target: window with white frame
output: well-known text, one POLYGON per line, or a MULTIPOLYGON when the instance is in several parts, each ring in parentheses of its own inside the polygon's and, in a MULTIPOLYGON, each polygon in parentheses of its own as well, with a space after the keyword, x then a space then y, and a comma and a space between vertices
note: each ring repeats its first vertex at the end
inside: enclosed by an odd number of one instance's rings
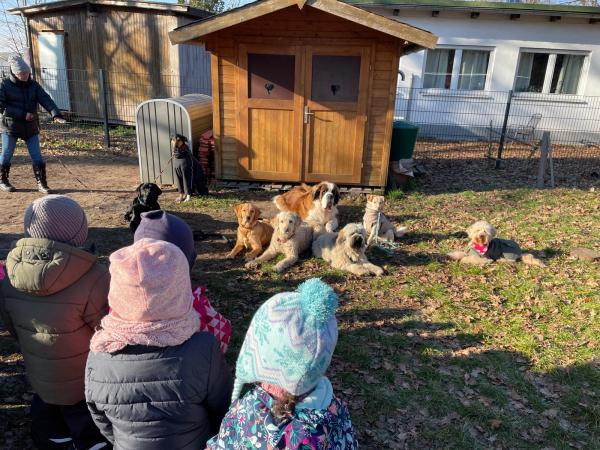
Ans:
POLYGON ((582 76, 586 55, 581 53, 577 54, 562 52, 522 51, 520 55, 514 89, 518 92, 530 92, 560 94, 577 94, 582 76))
POLYGON ((423 88, 429 88, 467 90, 485 90, 490 58, 490 50, 471 49, 455 49, 443 48, 441 49, 431 50, 427 51, 423 81, 423 88))

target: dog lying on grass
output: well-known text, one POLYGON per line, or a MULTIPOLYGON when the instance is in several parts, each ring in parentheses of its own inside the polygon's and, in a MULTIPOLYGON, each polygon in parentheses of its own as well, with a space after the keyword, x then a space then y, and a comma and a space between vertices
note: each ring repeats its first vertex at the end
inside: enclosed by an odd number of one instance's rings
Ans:
POLYGON ((382 275, 384 272, 382 268, 369 262, 365 254, 367 239, 365 230, 362 224, 352 223, 347 225, 338 233, 325 233, 319 236, 312 244, 312 249, 314 256, 319 257, 330 263, 333 268, 343 270, 359 276, 371 274, 378 276, 382 275))
POLYGON ((311 247, 313 234, 313 229, 302 221, 297 214, 289 212, 281 212, 271 221, 274 228, 274 232, 268 249, 260 256, 246 264, 245 268, 255 268, 261 263, 271 260, 281 253, 286 257, 272 268, 275 272, 282 273, 298 261, 300 255, 311 247))
POLYGON ((405 235, 408 229, 406 227, 393 224, 385 215, 383 212, 385 205, 385 197, 381 195, 375 195, 369 194, 367 197, 367 203, 363 220, 363 225, 368 236, 367 246, 374 242, 376 237, 389 242, 394 242, 395 239, 405 235), (376 234, 377 221, 379 220, 379 233, 376 234))
POLYGON ((273 228, 266 220, 260 219, 260 211, 257 207, 250 203, 238 204, 234 209, 238 221, 237 238, 235 246, 226 257, 229 258, 235 258, 240 252, 246 248, 252 249, 244 258, 248 261, 252 260, 262 253, 263 249, 269 245, 273 232, 273 228))
POLYGON ((525 264, 543 267, 546 265, 541 260, 528 253, 524 253, 516 242, 511 240, 496 238, 497 233, 495 228, 491 224, 486 221, 479 221, 472 224, 466 231, 470 241, 468 250, 466 252, 458 251, 449 253, 448 258, 465 264, 484 265, 496 262, 514 263, 520 260, 525 264))

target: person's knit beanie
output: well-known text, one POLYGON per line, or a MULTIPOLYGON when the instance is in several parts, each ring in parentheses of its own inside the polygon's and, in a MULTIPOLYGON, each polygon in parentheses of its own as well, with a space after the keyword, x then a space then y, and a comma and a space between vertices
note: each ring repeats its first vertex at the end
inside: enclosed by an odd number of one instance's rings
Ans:
POLYGON ((115 352, 129 345, 139 345, 163 347, 180 345, 201 329, 199 314, 193 308, 193 300, 188 262, 181 250, 173 244, 152 239, 142 239, 129 246, 118 250, 110 256, 110 271, 111 279, 108 300, 111 312, 102 319, 100 328, 91 339, 90 350, 97 352, 115 352))
POLYGON ((68 197, 61 195, 48 195, 35 200, 26 210, 24 217, 24 233, 26 237, 39 238, 47 239, 64 243, 77 247, 81 247, 87 239, 88 233, 88 225, 86 215, 83 209, 77 202, 68 197))
POLYGON ((10 68, 13 74, 24 73, 30 73, 31 71, 30 67, 24 59, 20 56, 15 56, 11 58, 10 64, 10 68))
POLYGON ((141 221, 134 235, 134 242, 146 238, 154 239, 169 242, 177 246, 185 255, 189 263, 190 269, 194 265, 197 254, 195 250, 194 243, 193 231, 185 221, 174 215, 161 210, 157 210, 141 214, 141 221))
POLYGON ((266 301, 258 310, 254 316, 249 327, 236 364, 236 375, 232 398, 232 402, 239 398, 244 384, 259 382, 277 386, 294 395, 302 395, 312 390, 317 384, 328 368, 337 342, 337 325, 335 314, 338 303, 337 296, 333 289, 316 277, 305 282, 298 287, 297 291, 278 294, 266 301))

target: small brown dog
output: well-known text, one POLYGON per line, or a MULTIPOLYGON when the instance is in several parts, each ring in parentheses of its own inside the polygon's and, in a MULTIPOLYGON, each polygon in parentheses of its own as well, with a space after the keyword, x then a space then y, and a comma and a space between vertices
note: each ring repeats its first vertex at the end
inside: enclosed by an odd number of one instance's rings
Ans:
POLYGON ((369 245, 375 241, 377 237, 388 242, 394 242, 395 238, 403 237, 407 231, 407 227, 400 226, 393 223, 384 215, 385 197, 380 195, 367 194, 367 203, 363 220, 363 225, 369 237, 367 243, 369 245), (379 220, 379 231, 376 236, 376 225, 379 220))
POLYGON ((529 253, 524 253, 518 244, 514 241, 506 239, 501 239, 496 237, 497 231, 489 222, 481 220, 474 223, 468 227, 466 231, 470 241, 466 251, 457 251, 449 253, 448 256, 451 260, 459 261, 465 264, 470 264, 482 266, 493 262, 514 263, 519 260, 528 265, 532 265, 541 267, 545 267, 544 262, 529 253))
POLYGON ((244 257, 248 261, 252 260, 262 253, 263 249, 269 245, 274 229, 267 221, 260 219, 260 211, 257 207, 250 203, 238 204, 234 209, 238 221, 237 238, 235 246, 226 257, 229 258, 234 258, 245 248, 252 250, 244 257))

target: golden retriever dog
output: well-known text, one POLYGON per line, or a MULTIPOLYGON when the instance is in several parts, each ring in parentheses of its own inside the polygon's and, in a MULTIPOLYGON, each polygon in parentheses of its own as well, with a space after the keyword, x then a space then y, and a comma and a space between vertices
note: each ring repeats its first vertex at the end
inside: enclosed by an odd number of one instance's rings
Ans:
POLYGON ((296 213, 286 212, 280 212, 272 221, 274 228, 274 232, 269 247, 262 255, 246 264, 246 268, 255 268, 261 263, 271 260, 281 253, 285 255, 285 258, 274 266, 273 270, 278 273, 282 273, 298 261, 300 255, 311 247, 313 234, 313 229, 309 226, 302 222, 301 218, 296 213))
POLYGON ((245 257, 248 262, 262 253, 264 247, 269 246, 273 232, 273 227, 266 221, 260 219, 261 212, 257 207, 250 203, 244 203, 236 206, 234 210, 238 221, 237 238, 235 246, 226 257, 229 258, 235 258, 245 248, 252 250, 245 257))
POLYGON ((305 184, 295 187, 283 194, 276 196, 273 200, 279 210, 293 212, 299 215, 302 220, 313 228, 317 232, 334 232, 338 226, 338 212, 337 205, 340 199, 339 188, 334 183, 328 182, 322 182, 311 187, 305 184))
POLYGON ((347 225, 338 233, 325 233, 319 236, 312 244, 312 249, 314 256, 319 257, 330 263, 333 268, 344 270, 359 276, 370 274, 380 276, 384 272, 382 268, 369 262, 365 254, 367 238, 365 229, 361 223, 352 223, 347 225))
POLYGON ((485 265, 495 261, 509 263, 514 263, 520 260, 529 265, 544 267, 545 265, 542 261, 536 258, 531 254, 523 252, 518 244, 512 240, 496 238, 497 233, 495 228, 488 221, 477 221, 468 227, 466 231, 470 241, 469 246, 466 252, 458 251, 447 254, 449 258, 464 263, 478 265, 485 265))
POLYGON ((377 195, 367 194, 367 203, 363 220, 363 224, 368 236, 367 246, 374 242, 376 237, 389 242, 394 242, 395 238, 401 237, 405 235, 408 229, 405 227, 393 224, 383 213, 385 205, 385 197, 381 195, 377 195), (379 233, 376 235, 376 226, 379 219, 379 233))

